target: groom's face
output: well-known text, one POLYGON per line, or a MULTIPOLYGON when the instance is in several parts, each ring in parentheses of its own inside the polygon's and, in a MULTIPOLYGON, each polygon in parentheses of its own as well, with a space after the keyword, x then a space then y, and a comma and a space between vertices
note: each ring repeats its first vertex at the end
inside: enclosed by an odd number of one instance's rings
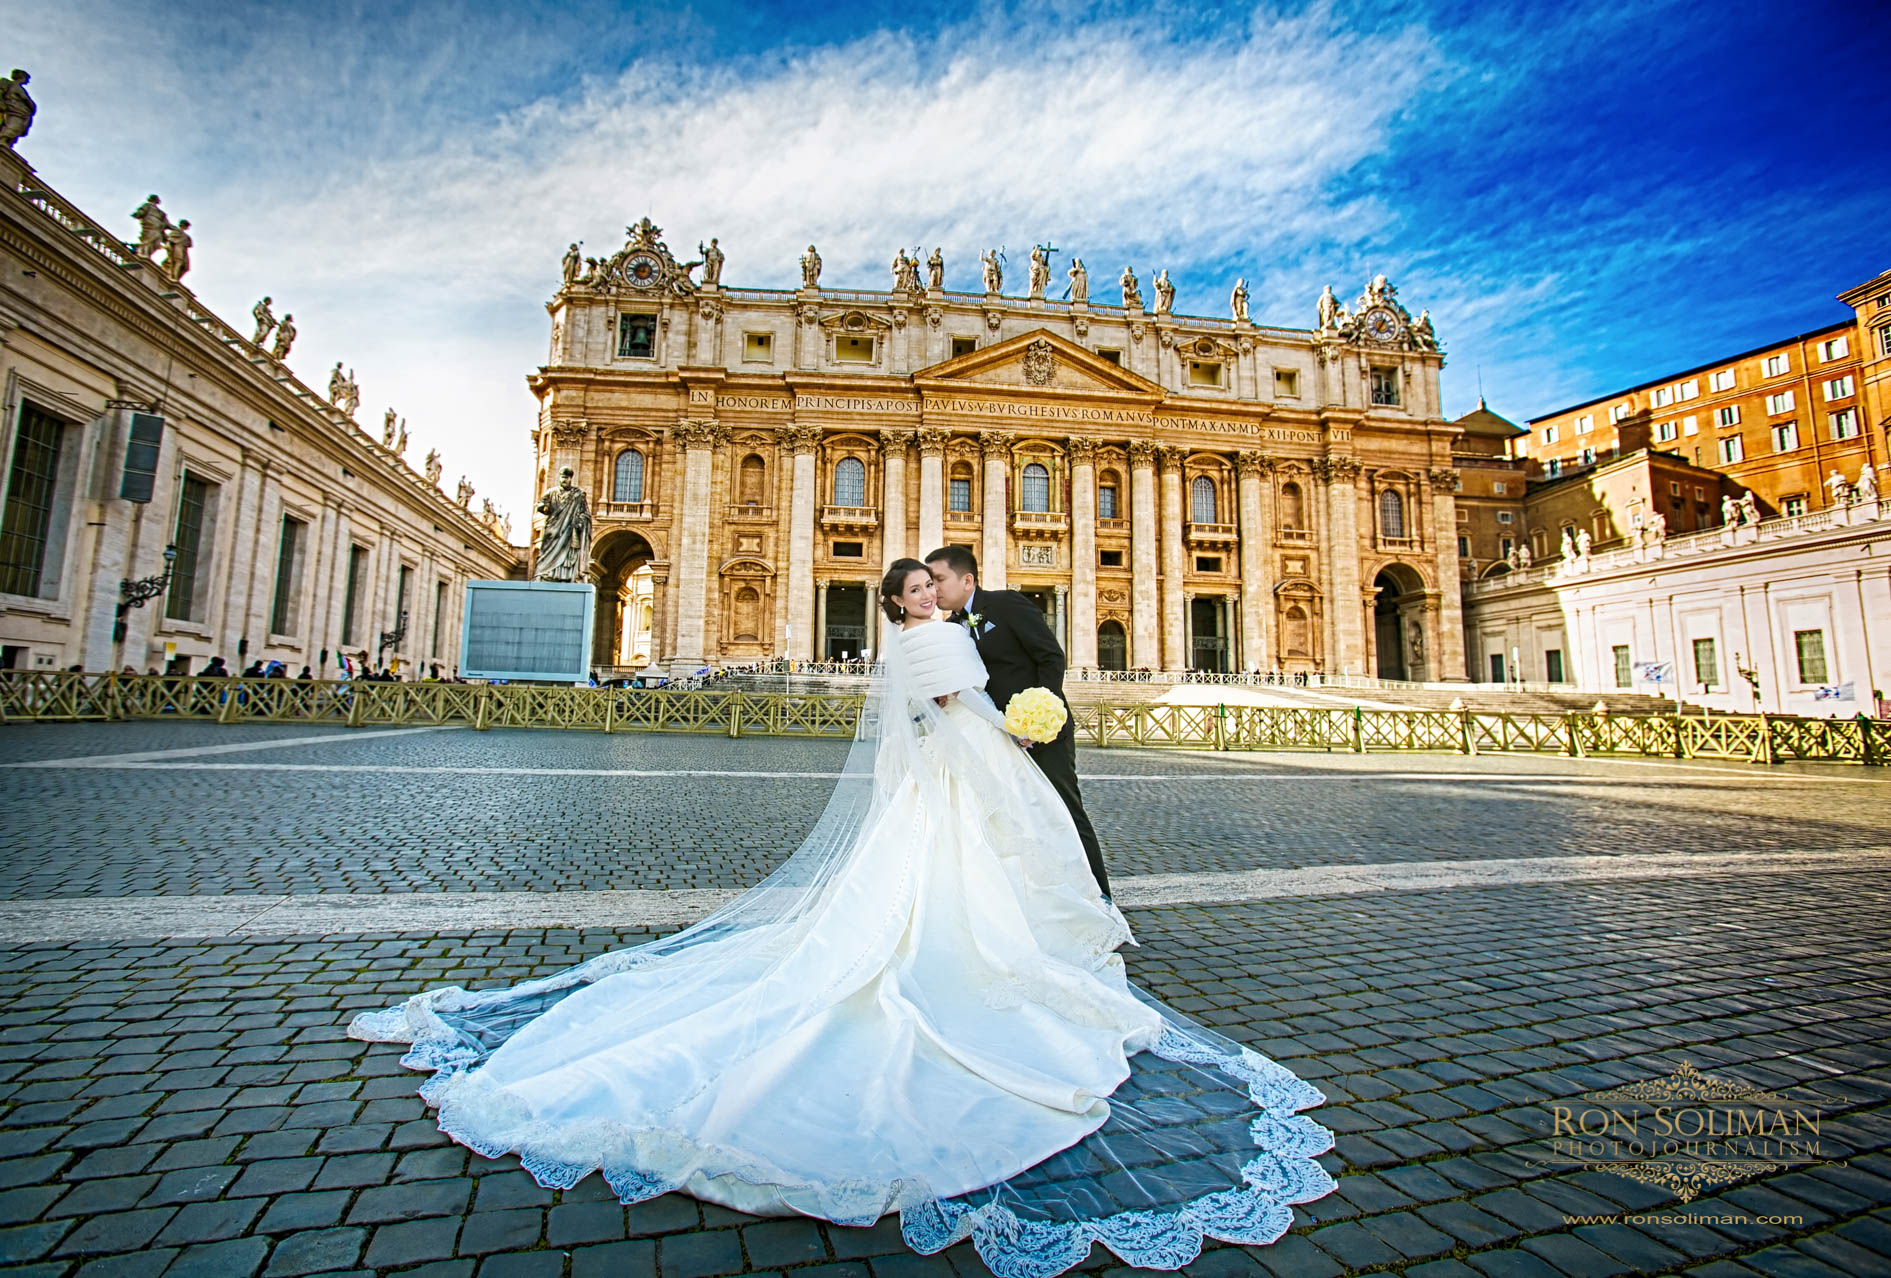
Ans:
POLYGON ((934 578, 938 605, 947 612, 960 610, 967 604, 976 587, 976 578, 971 574, 954 574, 945 560, 938 560, 927 565, 934 578))

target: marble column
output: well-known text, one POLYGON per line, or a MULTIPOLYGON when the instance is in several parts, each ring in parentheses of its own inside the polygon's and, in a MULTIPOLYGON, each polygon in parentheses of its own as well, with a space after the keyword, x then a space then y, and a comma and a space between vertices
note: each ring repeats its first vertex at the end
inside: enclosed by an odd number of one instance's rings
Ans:
POLYGON ((1128 446, 1131 461, 1132 581, 1132 637, 1128 665, 1132 670, 1146 666, 1152 669, 1162 669, 1158 623, 1158 566, 1156 489, 1154 471, 1157 447, 1145 441, 1135 441, 1128 446))
POLYGON ((1190 655, 1186 646, 1186 600, 1183 590, 1185 575, 1186 551, 1183 535, 1183 474, 1186 452, 1181 447, 1169 446, 1161 449, 1162 597, 1162 668, 1169 670, 1188 669, 1190 655))
POLYGON ((1075 436, 1067 441, 1067 454, 1071 467, 1071 581, 1068 647, 1069 666, 1080 668, 1097 666, 1096 574, 1098 559, 1096 544, 1096 487, 1094 475, 1095 441, 1075 436))
POLYGON ((918 513, 918 548, 914 557, 922 557, 944 544, 943 522, 945 498, 944 458, 949 432, 939 427, 922 427, 915 433, 920 456, 920 483, 918 513))
POLYGON ((782 450, 790 459, 792 476, 791 481, 789 542, 787 550, 786 656, 795 660, 812 660, 815 649, 814 582, 813 573, 816 493, 816 453, 820 440, 820 428, 809 425, 797 425, 780 429, 776 434, 782 450))
POLYGON ((1263 510, 1263 488, 1265 475, 1272 469, 1273 458, 1256 451, 1244 451, 1237 456, 1241 591, 1239 614, 1239 669, 1266 670, 1271 664, 1264 619, 1271 609, 1272 535, 1263 510))
POLYGON ((1325 459, 1329 510, 1327 550, 1333 581, 1332 603, 1335 650, 1327 657, 1328 672, 1371 675, 1363 634, 1365 609, 1359 575, 1357 478, 1362 467, 1352 458, 1336 457, 1325 459))
POLYGON ((725 434, 714 420, 690 420, 678 426, 676 436, 683 452, 683 489, 678 547, 672 571, 677 579, 677 644, 671 666, 672 676, 688 676, 705 663, 710 653, 706 614, 709 601, 709 548, 711 473, 715 448, 725 434))
POLYGON ((918 557, 928 552, 933 546, 914 548, 908 545, 906 506, 906 461, 908 452, 916 433, 909 429, 883 429, 879 437, 883 455, 883 496, 881 514, 882 568, 890 567, 894 560, 903 557, 918 557))
POLYGON ((979 582, 989 589, 1007 589, 1007 485, 1012 455, 1013 433, 1004 431, 985 431, 979 434, 984 465, 984 483, 979 582))
POLYGON ((824 660, 828 658, 825 636, 827 621, 827 594, 829 582, 823 578, 817 585, 814 626, 815 630, 815 660, 824 660))
POLYGON ((1182 655, 1180 662, 1174 668, 1184 670, 1193 669, 1194 638, 1192 605, 1196 598, 1195 592, 1182 591, 1180 607, 1182 637, 1177 649, 1182 655))
POLYGON ((661 666, 668 658, 673 649, 671 622, 674 614, 673 594, 669 587, 668 562, 652 562, 651 566, 652 607, 652 625, 647 666, 661 666))
POLYGON ((1066 653, 1066 664, 1068 667, 1071 641, 1068 629, 1067 587, 1061 584, 1053 586, 1053 632, 1066 653))
POLYGON ((1433 469, 1428 476, 1432 491, 1434 545, 1439 601, 1437 633, 1431 636, 1433 658, 1430 664, 1436 679, 1457 680, 1465 668, 1465 639, 1462 621, 1461 581, 1457 551, 1457 530, 1455 494, 1459 486, 1458 472, 1450 469, 1433 469))

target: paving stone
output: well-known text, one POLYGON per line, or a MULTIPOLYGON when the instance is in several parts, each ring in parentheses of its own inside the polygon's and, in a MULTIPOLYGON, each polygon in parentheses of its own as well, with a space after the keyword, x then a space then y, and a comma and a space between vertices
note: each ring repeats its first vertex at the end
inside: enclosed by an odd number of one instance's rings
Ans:
POLYGON ((1417 1214, 1429 1224, 1469 1247, 1484 1247, 1514 1239, 1520 1232, 1517 1226, 1466 1201, 1453 1201, 1423 1205, 1417 1209, 1417 1214))
MULTIPOLYGON (((651 1240, 639 1239, 607 1244, 575 1248, 571 1251, 570 1278, 627 1278, 631 1275, 656 1274, 656 1242, 651 1240)), ((858 1278, 868 1278, 863 1268, 858 1278)))
POLYGON ((315 1230, 339 1224, 353 1196, 348 1189, 312 1193, 291 1193, 269 1200, 265 1213, 257 1228, 271 1234, 288 1231, 315 1230))
POLYGON ((105 1256, 84 1262, 77 1270, 77 1278, 155 1278, 165 1272, 179 1253, 177 1248, 155 1248, 124 1254, 105 1256))
POLYGON ((257 1237, 242 1237, 187 1247, 165 1271, 165 1278, 250 1278, 258 1272, 270 1250, 269 1240, 257 1237))
POLYGON ((1635 1272, 1633 1266, 1591 1246, 1572 1234, 1549 1234, 1525 1239, 1520 1246, 1547 1261, 1564 1273, 1583 1278, 1607 1278, 1607 1276, 1635 1272))
POLYGON ((564 1278, 565 1256, 553 1250, 520 1254, 488 1256, 480 1265, 478 1271, 480 1278, 564 1278))
POLYGON ((382 1153, 378 1154, 359 1154, 328 1158, 312 1185, 317 1190, 333 1188, 361 1188, 385 1183, 392 1170, 395 1159, 393 1154, 382 1153))
POLYGON ((819 1229, 813 1221, 787 1220, 747 1226, 740 1230, 742 1245, 748 1256, 750 1263, 758 1267, 788 1267, 828 1259, 828 1251, 819 1229))
POLYGON ((461 1222, 457 1217, 418 1220, 378 1226, 374 1231, 364 1261, 367 1266, 378 1269, 398 1268, 428 1260, 445 1259, 453 1255, 455 1241, 461 1222))
MULTIPOLYGON (((554 1191, 541 1187, 523 1174, 506 1176, 486 1176, 478 1179, 475 1206, 476 1213, 520 1207, 551 1207, 555 1200, 554 1191)), ((691 1224, 695 1223, 695 1213, 691 1210, 691 1224)))
POLYGON ((367 1241, 368 1230, 360 1228, 331 1228, 290 1234, 279 1240, 269 1257, 264 1278, 283 1278, 348 1269, 356 1263, 367 1241))
POLYGON ((457 1243, 458 1255, 475 1256, 493 1252, 526 1250, 539 1243, 543 1230, 544 1212, 534 1209, 513 1209, 500 1211, 477 1210, 467 1216, 457 1243))
POLYGON ((243 1168, 233 1165, 216 1166, 193 1166, 166 1174, 145 1198, 144 1205, 149 1206, 195 1202, 217 1197, 236 1180, 243 1168))
POLYGON ((41 1217, 66 1191, 67 1187, 55 1184, 34 1186, 4 1191, 0 1191, 0 1226, 9 1226, 33 1222, 41 1217))
POLYGON ((612 1202, 564 1204, 552 1209, 547 1215, 546 1242, 553 1247, 565 1247, 586 1243, 613 1241, 625 1238, 625 1207, 612 1202))
POLYGON ((61 1255, 89 1255, 136 1251, 154 1238, 176 1212, 174 1206, 151 1209, 111 1213, 89 1217, 61 1241, 55 1253, 61 1255))
POLYGON ((253 1198, 190 1203, 182 1207, 156 1239, 158 1245, 179 1245, 214 1242, 235 1237, 247 1231, 267 1204, 265 1199, 253 1198))
POLYGON ((317 1157, 266 1160, 248 1163, 228 1191, 233 1198, 254 1195, 277 1195, 307 1189, 325 1160, 317 1157))
POLYGON ((11 1264, 37 1260, 46 1255, 74 1226, 75 1221, 59 1220, 36 1224, 0 1229, 0 1264, 11 1264))
POLYGON ((236 1136, 210 1139, 178 1141, 166 1146, 159 1157, 150 1163, 147 1169, 161 1173, 178 1169, 210 1166, 227 1162, 240 1142, 236 1136))
POLYGON ((471 1196, 473 1182, 469 1179, 411 1182, 366 1189, 358 1195, 348 1218, 349 1224, 375 1224, 437 1216, 458 1216, 464 1213, 471 1196))

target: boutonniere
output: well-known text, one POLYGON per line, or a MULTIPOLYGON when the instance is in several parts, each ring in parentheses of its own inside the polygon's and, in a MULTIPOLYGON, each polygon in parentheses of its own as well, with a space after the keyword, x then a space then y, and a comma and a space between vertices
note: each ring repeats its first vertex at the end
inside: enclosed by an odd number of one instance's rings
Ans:
POLYGON ((976 636, 980 631, 980 627, 983 621, 982 613, 968 612, 961 620, 970 635, 976 636))

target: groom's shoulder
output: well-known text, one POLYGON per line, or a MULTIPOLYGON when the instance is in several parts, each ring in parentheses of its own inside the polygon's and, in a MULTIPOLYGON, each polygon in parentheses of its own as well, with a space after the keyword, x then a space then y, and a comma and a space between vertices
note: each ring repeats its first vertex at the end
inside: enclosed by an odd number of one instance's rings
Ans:
POLYGON ((980 602, 1002 608, 1012 608, 1022 604, 1035 607, 1029 597, 1017 591, 1008 589, 988 590, 981 588, 979 592, 980 602))

